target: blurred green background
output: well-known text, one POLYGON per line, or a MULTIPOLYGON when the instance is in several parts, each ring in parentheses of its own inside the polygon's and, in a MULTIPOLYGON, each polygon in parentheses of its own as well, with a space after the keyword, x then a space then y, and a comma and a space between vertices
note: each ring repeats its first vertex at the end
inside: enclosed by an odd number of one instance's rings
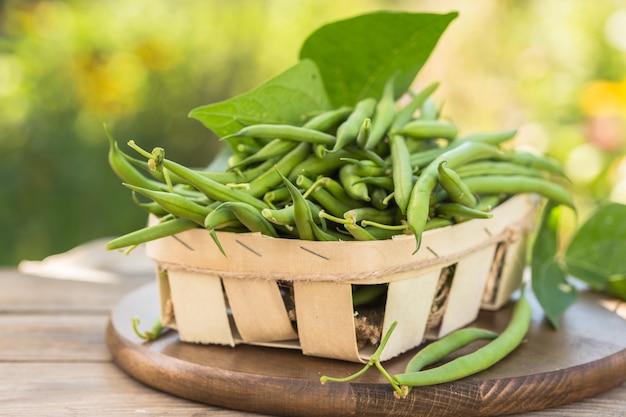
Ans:
POLYGON ((119 235, 145 225, 145 216, 106 164, 108 144, 102 127, 105 122, 121 145, 131 138, 144 148, 164 146, 170 158, 194 167, 208 164, 219 147, 211 133, 186 115, 192 108, 243 93, 296 62, 301 43, 310 32, 325 23, 369 11, 385 9, 437 12, 460 11, 460 15, 447 30, 430 60, 417 79, 419 86, 435 80, 443 83, 434 97, 463 133, 519 128, 517 144, 557 157, 566 166, 582 215, 600 201, 611 200, 626 203, 626 3, 615 0, 521 1, 509 0, 440 1, 218 0, 190 0, 183 2, 159 0, 46 1, 0 1, 0 265, 15 265, 22 259, 39 259, 99 237, 119 235))

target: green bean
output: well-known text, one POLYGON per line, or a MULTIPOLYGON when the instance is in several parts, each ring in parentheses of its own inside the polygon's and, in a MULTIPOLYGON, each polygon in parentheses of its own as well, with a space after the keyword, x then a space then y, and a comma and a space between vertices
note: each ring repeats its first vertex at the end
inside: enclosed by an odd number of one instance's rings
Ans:
POLYGON ((248 137, 266 139, 274 139, 278 138, 288 140, 333 146, 337 139, 333 135, 309 128, 283 124, 254 124, 243 128, 236 133, 224 137, 220 140, 225 140, 232 137, 248 137))
POLYGON ((511 156, 510 161, 521 165, 546 171, 559 176, 565 176, 562 166, 555 160, 549 157, 535 154, 523 151, 515 151, 511 156))
MULTIPOLYGON (((347 205, 333 195, 327 190, 321 187, 316 187, 310 191, 309 195, 321 205, 327 211, 336 216, 342 216, 344 212, 345 212, 355 207, 353 206, 347 205)), ((313 186, 314 182, 304 175, 297 176, 296 184, 301 187, 307 190, 313 186)))
POLYGON ((298 142, 280 139, 273 139, 261 148, 255 153, 230 166, 230 169, 240 168, 242 166, 249 165, 253 163, 265 161, 272 158, 283 156, 297 146, 298 142))
POLYGON ((371 201, 371 205, 375 208, 381 210, 385 210, 390 206, 388 205, 389 193, 385 189, 378 187, 372 187, 370 193, 371 201))
POLYGON ((175 162, 165 159, 162 162, 164 167, 182 178, 188 183, 211 199, 217 201, 225 202, 228 201, 239 201, 247 203, 259 209, 267 208, 267 204, 243 191, 237 189, 233 189, 225 185, 206 177, 199 173, 175 162))
POLYGON ((218 205, 218 207, 214 208, 211 212, 206 215, 204 222, 204 226, 208 231, 215 230, 224 230, 229 228, 243 226, 233 211, 227 209, 218 205))
POLYGON ((105 126, 105 130, 109 143, 108 161, 110 166, 114 172, 123 182, 144 188, 156 190, 163 189, 162 184, 148 178, 135 168, 129 160, 130 158, 120 150, 117 143, 105 126))
POLYGON ((434 218, 430 218, 426 223, 424 227, 424 231, 432 230, 444 227, 450 226, 454 224, 449 218, 445 218, 435 217, 434 218))
POLYGON ((278 169, 271 169, 262 174, 250 182, 250 186, 249 195, 256 197, 261 197, 267 192, 271 190, 281 183, 281 177, 278 172, 289 172, 293 170, 293 168, 303 161, 309 156, 310 144, 305 142, 301 143, 277 162, 275 166, 278 169))
POLYGON ((393 380, 399 385, 410 387, 438 384, 457 380, 475 374, 492 366, 514 351, 522 342, 529 328, 531 321, 531 308, 526 298, 523 294, 516 303, 511 320, 503 332, 488 344, 471 353, 464 355, 442 365, 431 369, 394 375, 393 380))
POLYGON ((339 173, 339 177, 340 181, 344 188, 347 194, 352 198, 358 200, 366 201, 370 201, 372 199, 369 196, 367 185, 363 183, 359 183, 360 177, 354 173, 355 169, 354 165, 348 164, 340 168, 339 173))
POLYGON ((119 249, 136 246, 143 243, 172 235, 197 227, 197 223, 191 220, 180 218, 172 218, 174 219, 162 221, 153 225, 142 228, 116 238, 106 243, 105 248, 109 250, 119 249))
MULTIPOLYGON (((267 208, 262 210, 261 213, 266 219, 275 224, 280 225, 295 225, 295 212, 293 204, 277 209, 271 209, 267 208)), ((314 203, 309 200, 305 200, 309 205, 313 219, 319 218, 319 213, 322 209, 314 203)))
POLYGON ((517 134, 517 130, 509 130, 507 131, 498 132, 482 133, 476 133, 461 137, 452 142, 450 146, 458 146, 466 142, 481 143, 493 145, 499 145, 510 140, 517 134))
POLYGON ((485 219, 493 217, 491 213, 480 210, 456 203, 442 203, 437 205, 435 209, 437 214, 446 217, 451 217, 458 221, 477 218, 485 219))
POLYGON ((293 168, 286 177, 292 181, 299 175, 306 175, 310 177, 315 177, 319 175, 329 175, 336 170, 345 165, 343 158, 348 158, 352 156, 348 151, 344 150, 338 152, 326 154, 323 158, 319 158, 316 156, 310 156, 293 168))
POLYGON ((335 153, 356 140, 364 120, 371 117, 374 112, 376 104, 376 100, 372 98, 366 98, 357 102, 353 111, 343 123, 337 128, 336 140, 330 153, 335 153))
MULTIPOLYGON (((314 182, 323 187, 335 198, 347 207, 355 208, 363 206, 363 202, 359 200, 356 200, 349 196, 346 191, 340 183, 334 179, 330 177, 320 177, 314 182)), ((309 189, 312 187, 306 187, 309 189)))
POLYGON ((263 197, 263 200, 270 208, 275 209, 275 202, 281 203, 287 201, 290 197, 289 193, 286 187, 279 187, 265 193, 263 197))
POLYGON ((381 166, 370 160, 361 160, 350 158, 342 158, 346 162, 353 163, 355 166, 355 174, 362 176, 383 176, 387 174, 387 172, 385 168, 381 166))
POLYGON ((441 186, 447 193, 452 202, 460 204, 465 206, 471 208, 477 205, 478 200, 468 187, 459 176, 456 171, 446 167, 447 161, 441 161, 438 167, 438 179, 441 186))
POLYGON ((226 210, 232 212, 241 224, 245 226, 250 232, 259 232, 264 235, 272 237, 279 237, 274 227, 261 213, 258 209, 246 203, 240 202, 224 202, 214 209, 217 210, 226 210))
POLYGON ((354 183, 362 183, 384 189, 388 191, 394 191, 394 182, 392 177, 384 176, 364 176, 359 179, 354 183))
POLYGON ((399 133, 417 139, 437 138, 451 140, 457 136, 458 132, 458 128, 452 123, 435 120, 428 120, 416 119, 405 124, 397 133, 399 133))
POLYGON ((376 152, 372 150, 365 149, 355 146, 350 145, 345 147, 345 150, 348 151, 348 157, 352 158, 356 157, 362 160, 368 160, 376 164, 381 167, 385 167, 385 160, 376 152))
POLYGON ((416 239, 416 253, 421 244, 421 235, 428 218, 430 199, 432 193, 438 183, 438 165, 445 160, 450 168, 454 168, 464 163, 501 156, 501 152, 493 146, 481 143, 475 143, 469 142, 458 146, 443 153, 432 162, 422 171, 412 189, 407 212, 407 221, 416 239))
POLYGON ((376 106, 372 124, 372 129, 369 136, 363 145, 362 145, 357 141, 361 146, 367 149, 374 149, 385 136, 395 117, 395 98, 394 85, 396 74, 394 74, 385 84, 381 97, 376 106))
POLYGON ((390 129, 392 132, 399 130, 413 118, 413 116, 417 111, 439 86, 439 82, 435 82, 426 87, 412 98, 410 103, 400 110, 396 115, 390 129))
POLYGON ((411 165, 410 156, 406 145, 404 136, 397 134, 391 134, 389 138, 391 149, 392 173, 394 188, 394 199, 402 214, 406 214, 413 185, 413 170, 411 165))
POLYGON ((151 199, 161 206, 163 209, 177 217, 185 218, 193 221, 200 225, 203 225, 204 219, 211 209, 205 206, 195 203, 184 197, 177 194, 161 191, 156 191, 139 187, 129 184, 123 183, 126 187, 151 199))
POLYGON ((328 230, 324 230, 312 219, 307 219, 310 225, 316 240, 321 241, 335 241, 346 240, 344 237, 332 232, 328 230))
POLYGON ((503 193, 507 194, 524 193, 536 193, 545 197, 555 202, 572 208, 574 207, 571 195, 560 185, 541 178, 528 177, 522 176, 504 176, 493 175, 481 177, 470 177, 465 179, 465 183, 475 194, 494 194, 503 193))
POLYGON ((370 118, 366 118, 363 122, 360 128, 356 138, 356 142, 360 147, 362 143, 364 147, 371 134, 371 120, 370 118))
POLYGON ((456 330, 440 339, 429 344, 419 351, 407 364, 405 368, 404 373, 418 372, 428 365, 431 365, 443 359, 448 355, 478 340, 493 340, 500 334, 490 330, 472 327, 456 330))
POLYGON ((303 126, 305 128, 325 132, 333 128, 343 121, 352 113, 353 107, 343 106, 340 108, 324 112, 308 120, 303 126))
POLYGON ((420 119, 425 120, 438 120, 440 112, 437 108, 435 101, 430 97, 425 100, 420 109, 420 119))
POLYGON ((352 223, 348 223, 344 225, 344 226, 347 231, 358 241, 371 241, 380 240, 375 236, 367 229, 359 225, 352 223))
POLYGON ((532 177, 545 177, 544 173, 538 169, 510 162, 500 161, 480 161, 459 167, 456 171, 461 179, 474 176, 495 175, 520 175, 532 177))
POLYGON ((137 197, 137 193, 133 191, 132 194, 132 198, 136 205, 143 209, 149 213, 156 215, 158 217, 162 217, 168 214, 168 212, 160 206, 160 205, 153 201, 147 202, 145 203, 140 201, 137 197))
POLYGON ((373 207, 363 207, 359 208, 355 208, 345 212, 343 216, 344 218, 349 219, 356 223, 366 219, 366 220, 383 223, 389 223, 393 222, 396 210, 395 209, 379 210, 373 207))
POLYGON ((305 199, 295 185, 290 181, 277 169, 276 169, 283 182, 289 191, 293 202, 294 210, 294 218, 299 237, 302 240, 317 240, 313 229, 312 214, 308 204, 305 199))

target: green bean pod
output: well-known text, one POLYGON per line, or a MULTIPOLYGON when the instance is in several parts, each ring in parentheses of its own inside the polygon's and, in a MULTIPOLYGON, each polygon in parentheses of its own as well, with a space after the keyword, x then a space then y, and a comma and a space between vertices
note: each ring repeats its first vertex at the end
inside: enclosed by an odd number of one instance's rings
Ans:
POLYGON ((173 219, 162 221, 153 225, 142 228, 116 238, 106 243, 105 248, 109 250, 119 249, 136 246, 143 243, 165 237, 177 234, 197 227, 197 223, 191 220, 182 218, 173 218, 173 219))
POLYGON ((270 141, 256 152, 247 157, 230 166, 230 169, 235 169, 247 165, 268 160, 277 157, 282 157, 298 145, 298 142, 281 139, 276 138, 270 141))
POLYGON ((347 194, 352 198, 358 200, 367 201, 371 200, 368 190, 367 185, 359 182, 360 178, 359 176, 355 174, 355 167, 351 164, 347 164, 340 168, 339 173, 339 179, 347 194))
MULTIPOLYGON (((335 216, 342 216, 347 211, 355 207, 354 206, 348 205, 336 197, 323 187, 316 187, 309 192, 311 198, 318 202, 320 206, 321 206, 330 213, 335 216)), ((313 186, 314 182, 309 178, 303 175, 297 176, 296 184, 301 187, 307 190, 313 186)))
POLYGON ((234 137, 247 137, 265 139, 274 139, 278 138, 288 140, 333 146, 336 141, 335 137, 330 134, 309 128, 283 124, 254 124, 243 128, 236 133, 224 137, 220 140, 225 140, 234 137))
POLYGON ((441 139, 452 140, 458 135, 458 128, 452 123, 435 120, 428 120, 416 119, 409 122, 400 129, 398 133, 417 139, 437 138, 441 139))
POLYGON ((456 330, 440 339, 429 344, 420 350, 407 364, 405 368, 404 373, 418 372, 425 367, 444 359, 448 355, 476 341, 483 340, 492 340, 498 337, 498 333, 490 330, 478 328, 470 327, 456 330))
POLYGON ((258 209, 246 203, 240 202, 224 202, 214 209, 217 210, 226 210, 232 212, 242 225, 243 225, 251 232, 259 232, 264 235, 272 237, 278 237, 276 230, 272 224, 264 217, 258 209))
POLYGON ((199 225, 203 225, 205 216, 212 210, 208 207, 195 203, 184 197, 177 194, 168 192, 151 190, 124 183, 124 186, 153 200, 165 210, 175 216, 191 220, 195 222, 199 225))
POLYGON ((173 172, 195 188, 213 200, 222 202, 231 201, 239 201, 247 203, 259 209, 267 208, 267 204, 243 191, 231 188, 227 186, 202 175, 198 172, 172 161, 163 159, 163 167, 173 172))
POLYGON ((371 120, 370 118, 366 118, 363 122, 360 128, 356 138, 356 143, 361 146, 362 143, 364 147, 365 145, 371 134, 371 120))
POLYGON ((477 205, 478 200, 466 184, 465 184, 456 171, 446 167, 447 161, 442 161, 438 166, 438 179, 441 186, 447 193, 452 202, 471 208, 477 205))
POLYGON ((352 112, 354 108, 347 106, 342 106, 342 107, 324 112, 310 119, 304 123, 303 127, 309 129, 325 132, 335 127, 339 124, 346 120, 346 119, 352 112))
POLYGON ((309 155, 310 147, 309 143, 304 142, 301 143, 278 161, 275 165, 276 169, 271 169, 262 174, 250 182, 249 195, 256 197, 260 197, 277 186, 281 183, 281 177, 278 172, 289 172, 293 170, 293 168, 306 159, 309 155))
POLYGON ((132 159, 121 151, 117 143, 105 126, 105 130, 109 143, 108 162, 113 171, 123 182, 147 189, 159 190, 164 188, 162 184, 143 175, 128 159, 132 159))
POLYGON ((420 109, 420 119, 425 120, 438 120, 440 112, 434 100, 430 97, 425 100, 420 109))
POLYGON ((456 168, 456 172, 461 179, 468 177, 490 175, 519 175, 531 177, 545 177, 544 172, 532 167, 522 165, 511 162, 501 161, 479 161, 456 168))
POLYGON ((358 141, 359 145, 367 149, 372 149, 376 147, 386 135, 395 117, 395 99, 394 84, 396 76, 395 73, 386 83, 382 93, 381 97, 376 106, 372 122, 372 128, 369 136, 366 141, 362 144, 358 141))
POLYGON ((489 343, 473 352, 455 359, 440 366, 426 370, 399 374, 393 376, 394 381, 400 385, 408 387, 431 385, 454 381, 475 374, 492 366, 514 351, 522 342, 530 326, 531 320, 531 307, 524 295, 516 302, 511 320, 504 331, 497 337, 489 343))
POLYGON ((485 219, 493 217, 491 213, 466 206, 461 204, 455 203, 443 203, 436 205, 435 209, 436 213, 441 216, 454 218, 457 222, 458 221, 473 219, 485 219))
MULTIPOLYGON (((285 226, 285 225, 290 226, 295 224, 295 212, 293 204, 277 209, 262 209, 261 214, 268 220, 274 224, 285 226)), ((322 209, 310 200, 306 200, 307 204, 309 204, 309 207, 314 220, 316 220, 316 223, 321 223, 315 219, 319 219, 319 213, 322 209)))
POLYGON ((332 148, 329 152, 334 153, 340 150, 349 144, 355 141, 358 135, 364 120, 371 117, 374 112, 377 100, 371 98, 366 98, 359 101, 356 105, 353 112, 348 117, 337 129, 336 140, 332 148))
POLYGON ((411 165, 410 156, 406 145, 404 136, 397 134, 391 134, 389 138, 391 149, 392 173, 394 188, 394 199, 402 214, 406 214, 413 185, 413 169, 411 165))
POLYGON ((298 175, 305 175, 311 177, 316 177, 320 175, 329 176, 345 164, 343 158, 349 158, 353 155, 346 150, 342 150, 335 153, 327 153, 323 158, 319 158, 316 156, 310 156, 300 163, 295 166, 286 176, 290 181, 294 181, 298 175))
POLYGON ((294 218, 299 238, 302 240, 317 240, 313 228, 313 219, 311 211, 307 202, 295 185, 284 176, 281 172, 277 170, 283 182, 289 191, 293 202, 294 210, 294 218))
POLYGON ((556 183, 551 182, 542 178, 519 176, 505 176, 491 175, 493 176, 475 177, 469 177, 464 180, 465 184, 476 194, 500 194, 536 193, 559 204, 574 208, 572 197, 565 188, 556 183))

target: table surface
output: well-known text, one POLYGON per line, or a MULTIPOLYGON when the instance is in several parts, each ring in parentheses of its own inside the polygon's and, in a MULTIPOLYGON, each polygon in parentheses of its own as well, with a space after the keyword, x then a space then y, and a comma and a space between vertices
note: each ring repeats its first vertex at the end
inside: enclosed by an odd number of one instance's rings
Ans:
MULTIPOLYGON (((208 406, 178 398, 152 389, 131 378, 115 365, 105 343, 105 330, 111 311, 123 296, 151 281, 153 277, 148 275, 118 276, 108 280, 90 281, 55 279, 23 274, 14 269, 0 269, 0 323, 6 334, 0 340, 0 415, 23 416, 65 416, 69 415, 110 416, 142 415, 245 416, 261 415, 208 406)), ((626 383, 591 399, 560 407, 524 414, 528 417, 607 417, 626 416, 626 383)))

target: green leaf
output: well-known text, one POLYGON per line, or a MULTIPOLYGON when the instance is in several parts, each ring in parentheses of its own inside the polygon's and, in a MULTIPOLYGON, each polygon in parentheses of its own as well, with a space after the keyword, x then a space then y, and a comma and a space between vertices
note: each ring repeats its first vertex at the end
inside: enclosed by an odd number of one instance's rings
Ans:
POLYGON ((582 226, 577 230, 569 244, 564 258, 567 269, 570 274, 584 281, 594 288, 603 291, 607 291, 624 299, 626 294, 624 281, 626 280, 626 205, 617 203, 608 203, 596 209, 582 226))
POLYGON ((253 90, 224 101, 195 108, 189 113, 189 117, 195 118, 220 137, 235 133, 245 126, 253 124, 263 123, 300 125, 304 114, 322 110, 329 110, 331 106, 325 91, 318 68, 313 61, 305 59, 282 73, 267 81, 253 90))
POLYGON ((396 97, 407 91, 433 50, 440 37, 451 21, 457 17, 458 13, 438 14, 395 12, 376 12, 324 25, 310 35, 305 41, 300 52, 300 58, 309 58, 316 62, 319 68, 330 99, 335 107, 343 105, 353 105, 360 100, 368 97, 379 98, 388 79, 397 72, 395 91, 396 97))
POLYGON ((577 291, 567 280, 566 274, 560 266, 558 256, 558 226, 561 207, 549 201, 544 210, 540 226, 532 248, 531 270, 533 291, 547 318, 555 329, 559 329, 559 317, 577 300, 577 291))

